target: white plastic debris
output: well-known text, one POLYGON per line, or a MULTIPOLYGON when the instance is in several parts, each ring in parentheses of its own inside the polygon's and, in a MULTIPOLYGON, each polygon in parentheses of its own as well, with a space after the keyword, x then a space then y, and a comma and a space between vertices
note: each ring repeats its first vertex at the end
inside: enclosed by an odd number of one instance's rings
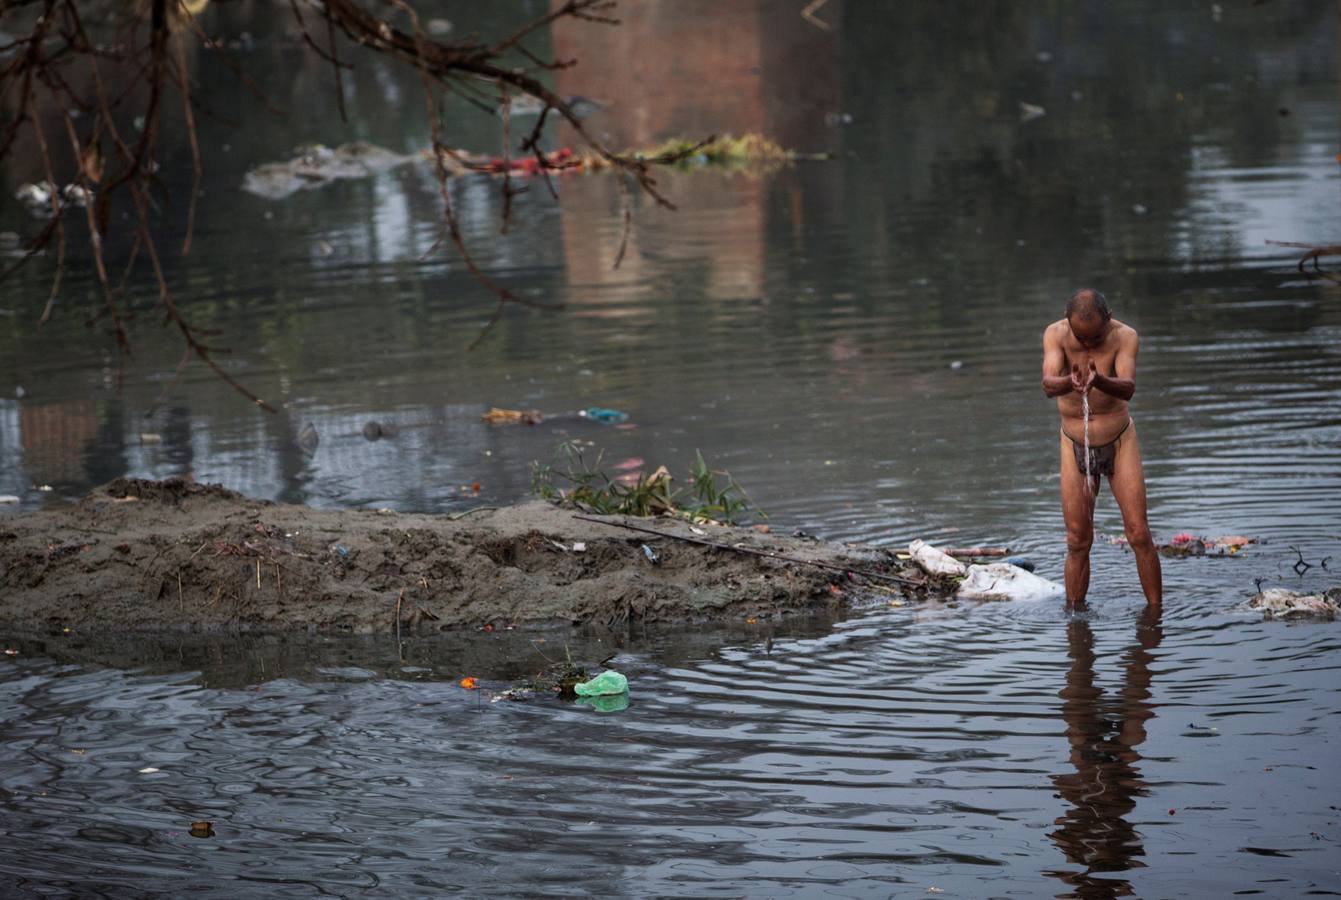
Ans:
POLYGON ((1290 618, 1315 617, 1334 619, 1341 610, 1336 600, 1326 595, 1304 595, 1286 589, 1272 588, 1261 592, 1250 599, 1246 604, 1249 608, 1263 612, 1266 618, 1290 618))
POLYGON ((909 544, 909 553, 913 561, 928 574, 936 576, 962 576, 966 574, 968 568, 962 563, 938 549, 926 543, 920 539, 916 539, 909 544))
POLYGON ((956 592, 956 598, 963 600, 1002 601, 1017 600, 1048 600, 1064 598, 1065 592, 1064 587, 1007 562, 968 566, 967 576, 956 592))

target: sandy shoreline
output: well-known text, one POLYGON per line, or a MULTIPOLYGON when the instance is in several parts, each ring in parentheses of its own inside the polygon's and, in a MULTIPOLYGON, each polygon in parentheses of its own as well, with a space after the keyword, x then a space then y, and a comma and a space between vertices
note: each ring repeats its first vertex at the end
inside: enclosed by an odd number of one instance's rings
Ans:
MULTIPOLYGON (((775 619, 839 606, 899 591, 836 571, 660 538, 578 518, 572 512, 540 501, 452 516, 354 510, 322 510, 250 499, 216 485, 117 479, 64 510, 0 514, 0 623, 30 631, 96 628, 102 631, 322 631, 367 633, 444 631, 477 628, 524 628, 775 619), (651 548, 658 562, 649 561, 642 545, 651 548)), ((703 526, 703 539, 815 561, 913 575, 881 552, 739 528, 703 526)), ((635 519, 629 523, 683 536, 695 536, 683 521, 635 519)))

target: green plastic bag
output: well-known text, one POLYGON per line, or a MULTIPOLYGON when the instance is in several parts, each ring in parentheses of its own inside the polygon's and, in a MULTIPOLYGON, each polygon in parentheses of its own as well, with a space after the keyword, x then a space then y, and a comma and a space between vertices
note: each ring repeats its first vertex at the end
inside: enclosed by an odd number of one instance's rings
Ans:
POLYGON ((574 690, 577 695, 585 697, 612 695, 627 693, 628 689, 628 683, 625 675, 613 670, 606 670, 596 677, 585 682, 574 685, 574 690))
POLYGON ((599 713, 609 713, 622 711, 628 708, 630 700, 627 693, 614 695, 579 697, 575 702, 576 704, 590 707, 599 713))

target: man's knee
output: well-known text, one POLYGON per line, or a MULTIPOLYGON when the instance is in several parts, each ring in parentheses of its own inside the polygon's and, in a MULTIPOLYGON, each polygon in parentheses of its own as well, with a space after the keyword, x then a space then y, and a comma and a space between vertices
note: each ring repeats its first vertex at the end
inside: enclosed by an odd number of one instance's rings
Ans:
POLYGON ((1135 549, 1148 549, 1153 547, 1153 541, 1148 524, 1144 522, 1124 526, 1125 536, 1129 546, 1135 549))
POLYGON ((1093 528, 1087 528, 1081 529, 1067 528, 1067 545, 1069 553, 1088 554, 1093 542, 1093 528))

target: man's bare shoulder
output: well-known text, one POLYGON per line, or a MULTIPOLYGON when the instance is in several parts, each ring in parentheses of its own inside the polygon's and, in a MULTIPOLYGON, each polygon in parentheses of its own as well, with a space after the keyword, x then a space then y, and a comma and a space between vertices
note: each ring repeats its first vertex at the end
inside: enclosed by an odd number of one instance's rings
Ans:
POLYGON ((1068 329, 1067 319, 1063 318, 1052 323, 1045 328, 1044 335, 1044 339, 1045 343, 1052 342, 1060 342, 1063 338, 1068 329))
POLYGON ((1139 335, 1134 328, 1116 319, 1112 319, 1112 323, 1114 327, 1114 334, 1119 346, 1134 346, 1139 345, 1139 335))

